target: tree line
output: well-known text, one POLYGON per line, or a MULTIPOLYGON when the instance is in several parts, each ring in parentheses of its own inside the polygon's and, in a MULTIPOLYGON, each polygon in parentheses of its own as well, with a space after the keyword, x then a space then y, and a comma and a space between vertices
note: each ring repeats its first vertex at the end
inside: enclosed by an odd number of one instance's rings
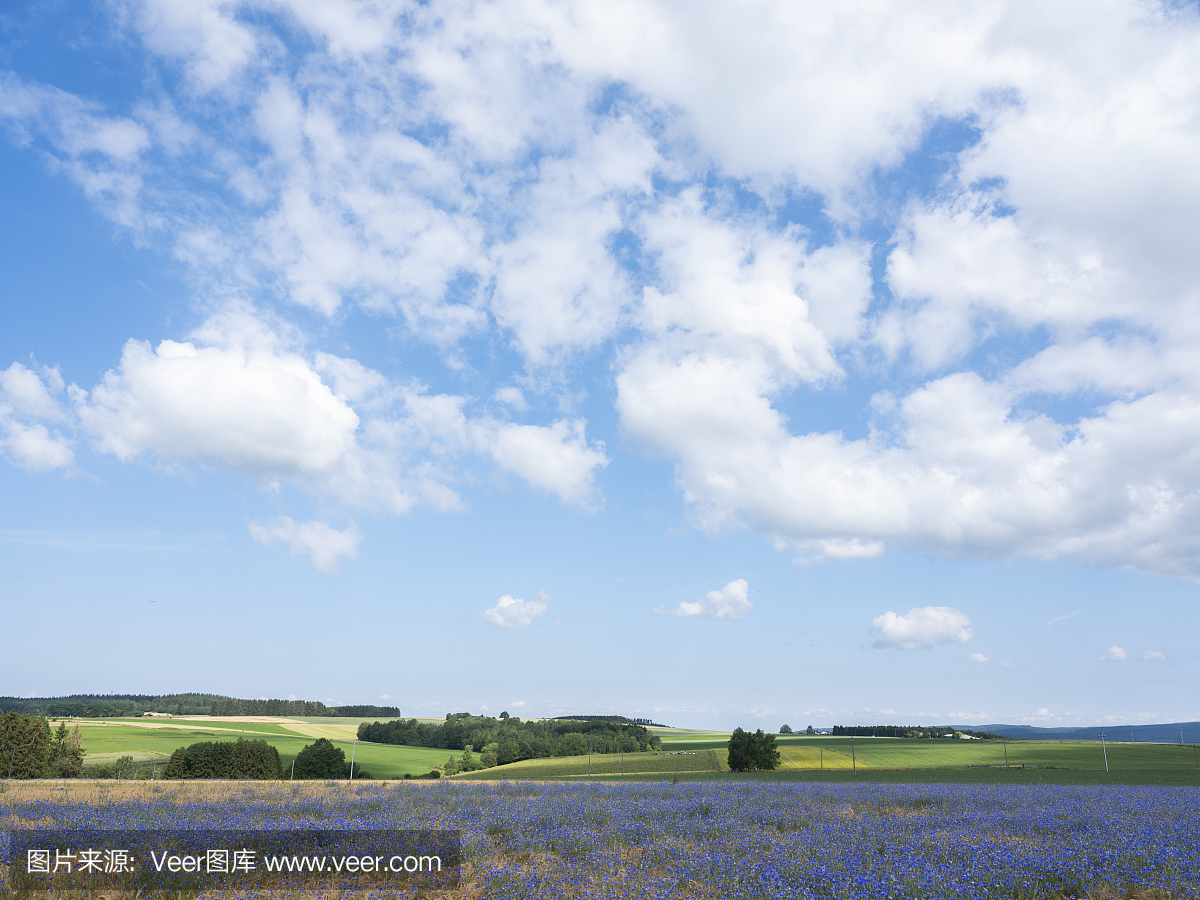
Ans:
MULTIPOLYGON (((573 715, 554 717, 554 721, 568 720, 573 721, 596 721, 613 722, 638 725, 649 727, 667 727, 646 718, 629 718, 617 715, 573 715)), ((501 713, 501 718, 508 718, 508 713, 501 713)))
POLYGON ((136 716, 151 712, 178 715, 209 715, 213 702, 228 699, 219 695, 192 693, 166 695, 80 694, 49 698, 30 698, 0 697, 0 713, 15 712, 26 715, 61 718, 91 718, 136 716))
POLYGON ((249 700, 223 698, 213 702, 209 714, 215 716, 273 716, 318 717, 338 716, 347 717, 398 717, 401 711, 395 706, 354 705, 330 707, 319 701, 269 699, 249 700))
POLYGON ((561 756, 642 752, 661 749, 661 740, 643 726, 608 719, 523 721, 511 716, 496 718, 457 713, 448 715, 443 723, 421 723, 414 719, 385 722, 363 723, 358 730, 358 739, 369 742, 465 751, 457 762, 451 756, 448 773, 507 764, 525 759, 561 756), (480 755, 477 760, 473 755, 477 750, 480 755))
POLYGON ((912 738, 939 738, 960 733, 984 739, 1001 739, 998 735, 988 732, 959 729, 943 726, 938 727, 882 725, 870 726, 848 726, 834 725, 832 731, 833 736, 858 736, 912 738))
POLYGON ((398 717, 401 711, 394 706, 352 705, 329 707, 318 701, 282 700, 245 700, 218 695, 197 693, 163 695, 78 694, 51 698, 30 698, 0 697, 0 713, 14 712, 25 715, 59 718, 102 718, 135 717, 153 713, 187 716, 203 715, 226 716, 249 715, 282 716, 398 717))

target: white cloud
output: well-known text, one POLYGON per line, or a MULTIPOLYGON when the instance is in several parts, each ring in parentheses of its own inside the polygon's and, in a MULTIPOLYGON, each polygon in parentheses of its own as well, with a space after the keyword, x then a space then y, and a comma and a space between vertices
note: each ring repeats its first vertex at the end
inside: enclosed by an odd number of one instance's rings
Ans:
POLYGON ((267 547, 277 542, 287 544, 293 554, 307 556, 314 569, 325 574, 335 574, 341 557, 357 559, 361 535, 354 523, 340 531, 320 521, 297 522, 285 515, 264 523, 251 523, 248 527, 251 538, 267 547))
POLYGON ((513 708, 522 708, 526 706, 526 702, 522 700, 514 700, 507 705, 513 708))
POLYGON ((871 626, 877 633, 874 646, 881 649, 888 648, 907 650, 925 649, 948 643, 966 643, 974 636, 969 617, 953 607, 930 606, 912 609, 902 617, 890 610, 871 621, 871 626))
POLYGON ((727 583, 722 589, 709 591, 701 601, 682 601, 675 609, 667 610, 660 606, 652 611, 656 614, 678 617, 704 617, 722 619, 731 619, 740 618, 753 609, 753 604, 748 598, 748 582, 744 579, 737 579, 727 583))
POLYGON ((378 699, 385 700, 390 700, 392 699, 391 695, 387 694, 381 694, 378 699))
POLYGON ((499 627, 511 628, 531 625, 536 618, 544 614, 548 608, 547 600, 550 599, 543 593, 539 591, 539 599, 532 601, 516 599, 509 595, 502 595, 495 605, 484 610, 481 615, 488 622, 499 627))
POLYGON ((312 476, 331 472, 354 445, 360 418, 348 404, 336 396, 301 355, 272 348, 219 347, 164 340, 156 347, 133 339, 125 345, 119 369, 108 372, 102 383, 77 400, 81 421, 96 438, 100 448, 126 461, 147 452, 168 461, 198 460, 261 476, 280 474, 312 476))
POLYGON ((609 460, 602 450, 589 445, 584 433, 584 420, 577 419, 572 421, 558 421, 549 426, 520 425, 509 423, 478 427, 476 433, 497 463, 503 468, 523 478, 534 487, 557 494, 564 502, 580 506, 588 506, 595 496, 594 477, 597 469, 607 466, 609 460))
POLYGON ((0 371, 0 446, 15 464, 38 473, 58 469, 74 470, 74 454, 70 446, 70 439, 58 433, 52 433, 44 422, 60 423, 67 417, 54 395, 63 392, 63 381, 57 369, 43 369, 41 374, 14 361, 7 369, 0 371))
MULTIPOLYGON (((824 4, 584 0, 566 7, 541 0, 436 0, 403 10, 386 4, 140 0, 121 5, 122 22, 158 64, 184 72, 185 90, 137 104, 131 118, 51 87, 0 74, 0 117, 14 136, 76 181, 101 210, 139 239, 169 245, 207 296, 235 293, 336 316, 349 305, 399 321, 404 334, 430 342, 459 371, 473 368, 466 337, 514 347, 530 375, 567 383, 582 366, 612 364, 620 428, 636 447, 668 459, 696 524, 707 531, 750 527, 803 560, 868 558, 895 544, 951 556, 1066 558, 1200 579, 1200 478, 1190 456, 1200 437, 1200 330, 1191 325, 1200 273, 1196 46, 1200 25, 1193 9, 1117 0, 1102 6, 851 2, 824 4), (962 140, 930 161, 926 137, 943 126, 962 140), (942 168, 932 188, 904 164, 913 152, 942 168), (832 229, 787 224, 809 200, 832 229), (847 415, 832 426, 821 414, 832 394, 847 415), (861 403, 862 384, 873 379, 888 389, 861 403), (885 251, 886 285, 871 281, 885 251), (880 220, 893 232, 874 244, 880 220)), ((266 479, 286 477, 357 506, 460 508, 461 459, 473 454, 582 509, 601 505, 595 477, 609 457, 573 417, 531 426, 471 414, 469 398, 438 395, 290 345, 195 340, 127 345, 121 364, 78 412, 100 446, 123 457, 227 467, 266 479), (198 395, 194 421, 168 403, 198 395)), ((6 454, 30 468, 70 467, 68 427, 13 413, 6 422, 6 454)), ((488 384, 481 393, 522 411, 524 395, 488 384)))
POLYGON ((1097 660, 1104 661, 1122 661, 1128 658, 1127 652, 1121 647, 1116 645, 1112 645, 1103 651, 1097 660))
POLYGON ((981 653, 975 653, 968 657, 969 661, 975 663, 987 663, 991 662, 990 658, 981 653))
POLYGON ((1142 657, 1143 661, 1165 661, 1167 658, 1165 654, 1160 651, 1147 649, 1144 652, 1142 657))
POLYGON ((529 407, 522 391, 518 388, 514 386, 509 385, 498 388, 494 394, 494 399, 518 411, 523 411, 529 407))
POLYGON ((565 502, 587 508, 600 502, 594 475, 609 462, 600 444, 588 443, 583 419, 560 420, 547 425, 521 425, 466 413, 467 397, 428 394, 420 384, 397 385, 357 361, 319 352, 310 356, 295 345, 293 337, 236 308, 205 323, 189 341, 127 342, 119 365, 89 392, 71 386, 76 415, 99 449, 124 460, 151 459, 167 467, 192 464, 241 472, 264 483, 283 478, 354 507, 381 508, 400 515, 418 504, 443 512, 463 506, 454 488, 464 459, 486 458, 538 490, 555 494, 565 502))

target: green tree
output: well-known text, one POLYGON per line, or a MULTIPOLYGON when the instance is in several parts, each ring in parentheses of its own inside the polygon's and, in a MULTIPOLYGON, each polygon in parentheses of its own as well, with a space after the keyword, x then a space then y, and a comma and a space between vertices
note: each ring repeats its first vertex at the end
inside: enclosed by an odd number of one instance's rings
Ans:
POLYGON ((584 735, 580 733, 567 733, 560 738, 554 743, 553 755, 557 757, 586 755, 588 751, 588 743, 584 735))
POLYGON ((281 767, 277 749, 263 740, 249 740, 239 739, 235 741, 200 742, 177 749, 172 755, 162 776, 166 778, 213 778, 230 779, 235 778, 276 779, 281 777, 281 767))
POLYGON ((793 731, 789 725, 785 724, 780 727, 779 732, 780 734, 789 735, 793 734, 793 731))
POLYGON ((738 727, 732 732, 728 747, 728 758, 727 763, 731 771, 737 772, 773 770, 779 766, 780 755, 775 746, 775 735, 765 733, 760 729, 751 734, 738 727))
POLYGON ((776 747, 774 734, 764 734, 760 728, 752 737, 752 768, 756 771, 768 771, 775 770, 780 765, 780 753, 776 747))
POLYGON ((738 772, 749 771, 752 762, 751 743, 751 735, 738 726, 732 733, 728 745, 728 756, 727 763, 731 771, 738 772))
POLYGON ((42 777, 45 771, 50 741, 50 731, 48 723, 40 717, 10 711, 0 719, 0 771, 7 777, 10 770, 12 778, 33 779, 42 777))
POLYGON ((814 727, 810 725, 810 726, 807 727, 806 732, 807 735, 814 735, 815 733, 814 727))
POLYGON ((466 772, 475 771, 482 768, 481 764, 476 760, 473 754, 473 745, 468 744, 465 747, 456 771, 466 772))
POLYGON ((484 746, 481 755, 480 760, 484 768, 490 768, 498 765, 499 746, 499 742, 493 742, 484 746))
POLYGON ((295 762, 295 777, 299 779, 346 779, 349 774, 349 765, 346 760, 344 751, 340 748, 336 747, 327 738, 320 738, 314 743, 303 748, 297 756, 295 762))
POLYGON ((83 768, 84 753, 79 725, 75 725, 73 731, 68 731, 65 721, 61 722, 55 731, 48 747, 44 775, 49 778, 78 778, 83 768))

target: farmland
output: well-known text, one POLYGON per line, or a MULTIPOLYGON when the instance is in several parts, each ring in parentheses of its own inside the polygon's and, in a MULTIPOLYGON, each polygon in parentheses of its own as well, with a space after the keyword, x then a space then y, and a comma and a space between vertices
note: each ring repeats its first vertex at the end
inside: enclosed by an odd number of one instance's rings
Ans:
MULTIPOLYGON (((257 717, 168 719, 151 718, 98 720, 79 720, 87 765, 110 764, 122 756, 130 756, 138 763, 165 762, 175 749, 200 741, 234 740, 238 738, 261 739, 276 747, 285 771, 302 748, 322 736, 338 742, 350 760, 352 739, 362 718, 328 718, 294 719, 257 717)), ((406 774, 423 774, 431 768, 445 763, 450 751, 422 748, 359 743, 354 748, 355 764, 378 778, 401 778, 406 774)))
MULTIPOLYGON (((488 783, 445 781, 347 784, 21 782, 0 792, 0 820, 14 828, 60 824, 101 827, 452 829, 463 833, 462 889, 450 895, 465 900, 668 898, 934 898, 984 900, 1093 896, 1194 897, 1200 886, 1200 791, 1193 787, 1113 787, 773 782, 722 779, 705 783, 488 783)), ((441 896, 412 889, 398 896, 441 896)))
POLYGON ((705 750, 680 754, 647 752, 643 753, 613 754, 586 756, 558 757, 524 760, 519 762, 455 776, 457 780, 509 778, 520 779, 544 779, 564 777, 585 778, 589 776, 650 775, 669 777, 678 773, 714 773, 729 770, 720 761, 722 757, 717 751, 705 750))
MULTIPOLYGON (((1200 784, 1200 759, 1191 745, 1118 742, 1102 746, 1092 741, 979 741, 877 738, 793 735, 776 737, 781 756, 780 770, 764 777, 807 780, 824 778, 836 782, 857 768, 858 776, 877 781, 927 782, 951 780, 1025 783, 1200 784), (1027 769, 968 768, 1003 766, 1007 764, 1027 769)), ((108 764, 125 755, 140 763, 165 762, 175 749, 201 740, 262 739, 278 748, 285 771, 301 748, 322 736, 338 742, 349 758, 350 741, 364 718, 211 717, 173 718, 144 717, 139 719, 79 720, 88 765, 108 764)), ((726 758, 727 732, 654 728, 666 752, 591 756, 590 775, 604 779, 626 777, 632 780, 679 777, 686 780, 729 776, 726 758)), ((355 765, 377 778, 389 779, 426 773, 462 751, 359 742, 355 750, 355 765)), ((577 779, 589 776, 588 756, 532 759, 490 769, 457 775, 455 779, 577 779)))

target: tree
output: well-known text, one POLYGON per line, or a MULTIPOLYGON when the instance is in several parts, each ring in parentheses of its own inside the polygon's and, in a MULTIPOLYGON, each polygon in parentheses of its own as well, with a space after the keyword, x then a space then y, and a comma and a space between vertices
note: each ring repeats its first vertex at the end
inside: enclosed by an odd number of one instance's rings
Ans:
POLYGON ((499 748, 500 746, 498 742, 493 742, 484 746, 481 752, 480 760, 484 768, 490 768, 496 766, 498 762, 499 748))
POLYGON ((483 767, 481 764, 473 755, 473 744, 466 745, 462 754, 461 759, 457 766, 456 771, 468 772, 477 770, 483 767))
MULTIPOLYGON (((274 780, 281 777, 281 766, 277 749, 263 740, 249 740, 239 739, 235 741, 199 742, 176 750, 172 755, 163 774, 165 778, 248 778, 274 780)), ((297 777, 321 777, 301 775, 304 763, 297 758, 297 777)))
MULTIPOLYGON (((123 779, 131 777, 135 768, 135 764, 132 756, 128 755, 121 755, 113 765, 112 770, 114 779, 123 779)), ((176 753, 180 752, 177 749, 176 753)))
POLYGON ((37 716, 23 715, 11 710, 0 719, 0 771, 7 777, 10 770, 12 778, 35 779, 43 776, 46 765, 50 739, 49 723, 37 716))
POLYGON ((349 775, 349 765, 346 761, 344 751, 334 746, 328 739, 320 738, 314 743, 303 748, 297 756, 295 762, 295 777, 299 779, 346 779, 349 775))
POLYGON ((731 771, 737 772, 773 770, 779 766, 780 755, 775 746, 775 735, 765 733, 760 729, 751 734, 738 727, 731 735, 728 747, 728 764, 731 771))
POLYGON ((815 733, 814 727, 810 725, 810 726, 807 727, 806 732, 807 735, 814 735, 815 733))
POLYGON ((65 722, 60 722, 48 747, 44 775, 49 778, 77 778, 82 773, 84 754, 80 730, 78 724, 69 733, 65 722))
POLYGON ((757 771, 768 771, 775 770, 780 765, 780 754, 775 744, 775 736, 771 734, 764 734, 760 728, 751 738, 753 769, 757 771))
POLYGON ((587 738, 581 733, 569 733, 562 736, 554 745, 553 755, 557 757, 586 755, 588 751, 587 738))
POLYGON ((502 719, 507 719, 510 717, 508 711, 504 711, 500 713, 499 718, 502 719))
POLYGON ((728 753, 727 764, 732 772, 742 772, 750 769, 752 757, 751 748, 751 735, 738 726, 732 733, 728 746, 728 753))
POLYGON ((789 735, 793 734, 793 731, 789 725, 785 724, 780 727, 779 732, 780 734, 789 735))

